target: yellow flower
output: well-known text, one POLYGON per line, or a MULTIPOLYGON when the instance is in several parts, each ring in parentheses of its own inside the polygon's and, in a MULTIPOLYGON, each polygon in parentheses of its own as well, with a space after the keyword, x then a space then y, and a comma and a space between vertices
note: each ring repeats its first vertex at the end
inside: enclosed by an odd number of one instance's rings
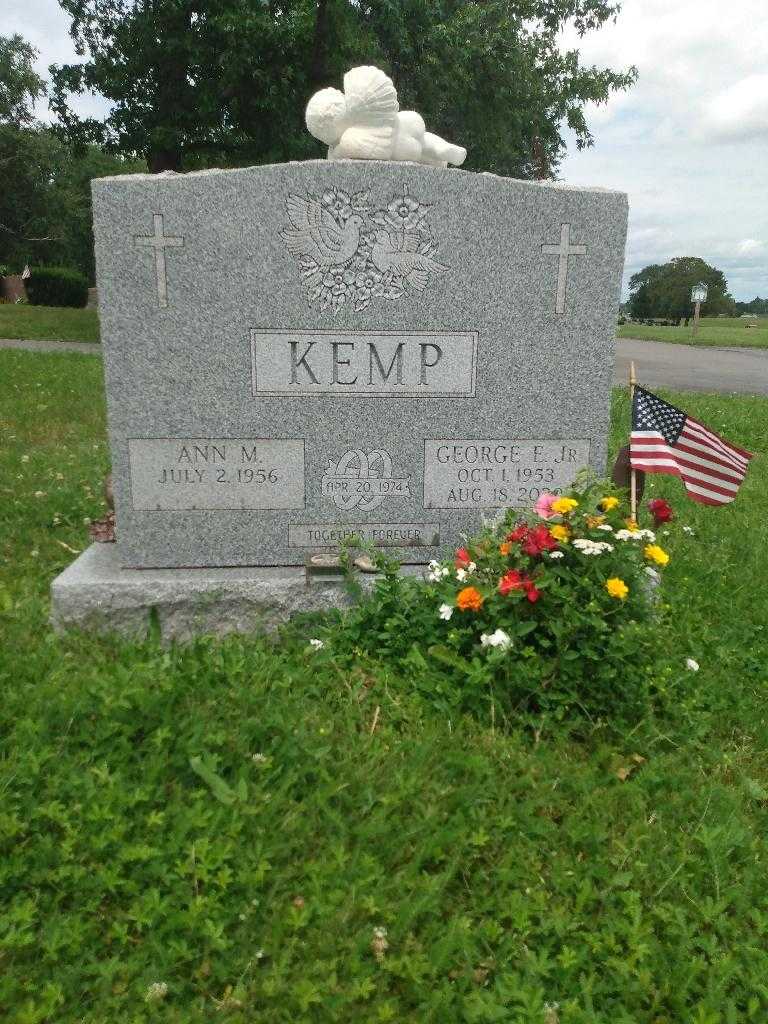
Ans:
POLYGON ((638 524, 635 519, 630 517, 625 520, 625 524, 627 529, 632 532, 636 532, 640 529, 638 524))
POLYGON ((474 587, 469 586, 461 590, 457 596, 457 606, 462 612, 467 610, 478 611, 481 609, 484 599, 481 593, 474 587))
POLYGON ((589 529, 594 529, 605 522, 605 516, 586 515, 585 520, 586 524, 589 529))
POLYGON ((551 505, 551 510, 557 514, 566 515, 573 511, 580 504, 575 499, 562 497, 555 500, 551 505))
POLYGON ((605 582, 605 586, 610 596, 622 600, 626 599, 629 591, 627 586, 621 578, 615 577, 609 579, 605 582))
POLYGON ((649 544, 644 549, 645 557, 661 566, 665 566, 669 561, 669 556, 660 546, 653 544, 649 544))
POLYGON ((552 538, 562 543, 567 543, 570 537, 570 531, 566 525, 556 524, 549 528, 549 533, 552 538))
POLYGON ((599 503, 601 508, 606 512, 616 508, 619 504, 619 499, 614 496, 605 496, 599 503))
POLYGON ((509 555, 511 548, 510 543, 505 542, 500 545, 499 550, 501 555, 505 557, 509 555))

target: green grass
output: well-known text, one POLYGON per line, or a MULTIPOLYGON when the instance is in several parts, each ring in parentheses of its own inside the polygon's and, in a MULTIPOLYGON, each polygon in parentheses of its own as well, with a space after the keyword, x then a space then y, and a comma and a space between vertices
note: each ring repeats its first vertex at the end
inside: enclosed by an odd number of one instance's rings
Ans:
MULTIPOLYGON (((87 542, 84 518, 102 515, 101 482, 107 466, 100 364, 86 356, 0 352, 0 635, 0 900, 0 1005, 11 1024, 135 1024, 148 1021, 325 1024, 387 1021, 412 1024, 730 1024, 768 1019, 768 712, 768 526, 768 400, 671 393, 670 398, 734 440, 760 453, 734 506, 713 511, 685 501, 676 482, 658 477, 649 495, 668 496, 696 536, 672 540, 659 642, 670 669, 657 681, 667 706, 624 733, 597 721, 576 735, 543 721, 539 731, 438 715, 395 670, 337 672, 331 651, 311 653, 305 626, 292 628, 280 643, 245 637, 172 648, 78 635, 54 636, 47 626, 49 582, 87 542), (155 981, 168 984, 166 999, 148 1004, 144 996, 155 981), (388 949, 374 948, 374 929, 384 927, 388 949), (689 655, 702 664, 698 675, 683 668, 689 655)), ((615 392, 613 445, 626 434, 627 396, 615 392)))
POLYGON ((97 311, 92 309, 81 309, 2 303, 0 307, 0 338, 7 339, 99 342, 99 325, 97 311))
POLYGON ((758 319, 744 320, 737 318, 701 318, 698 336, 693 339, 692 322, 687 326, 674 327, 650 326, 632 323, 621 324, 617 331, 617 337, 706 346, 738 346, 760 348, 768 348, 768 318, 764 317, 758 319), (747 324, 757 325, 748 328, 747 324))

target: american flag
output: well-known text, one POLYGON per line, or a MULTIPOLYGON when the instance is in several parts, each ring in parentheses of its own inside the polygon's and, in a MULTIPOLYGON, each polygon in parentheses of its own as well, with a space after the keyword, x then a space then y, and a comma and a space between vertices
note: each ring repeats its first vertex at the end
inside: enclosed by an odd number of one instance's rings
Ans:
POLYGON ((636 385, 634 391, 630 453, 631 467, 651 473, 665 473, 681 477, 690 498, 703 504, 722 505, 733 501, 745 476, 752 453, 730 443, 684 412, 636 385))

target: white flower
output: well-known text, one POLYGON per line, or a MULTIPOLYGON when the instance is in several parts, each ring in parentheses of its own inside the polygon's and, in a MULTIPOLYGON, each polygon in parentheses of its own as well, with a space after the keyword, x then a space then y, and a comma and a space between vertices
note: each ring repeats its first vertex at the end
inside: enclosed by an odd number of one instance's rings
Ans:
POLYGON ((427 579, 431 582, 437 582, 449 575, 450 571, 448 567, 441 566, 439 562, 433 561, 429 563, 430 572, 427 575, 427 579))
POLYGON ((475 571, 477 567, 475 561, 470 561, 465 569, 469 575, 475 571))
POLYGON ((456 570, 456 577, 459 582, 463 582, 467 576, 467 572, 464 568, 460 568, 456 570))
POLYGON ((579 538, 573 541, 573 546, 587 555, 599 555, 604 552, 609 551, 613 551, 613 545, 607 542, 594 541, 584 538, 579 538))
POLYGON ((608 524, 598 524, 597 529, 608 532, 613 532, 612 526, 608 524))
POLYGON ((255 753, 251 755, 252 762, 260 764, 268 762, 267 756, 262 753, 255 753))
POLYGON ((34 495, 36 498, 40 498, 45 496, 45 492, 40 490, 37 490, 34 495))
POLYGON ((698 672, 700 667, 698 662, 692 658, 686 658, 686 668, 691 671, 694 672, 698 672))
POLYGON ((29 462, 29 455, 24 454, 26 455, 22 455, 20 460, 23 464, 29 462))
POLYGON ((564 557, 564 553, 558 550, 549 552, 549 559, 560 559, 564 557))
POLYGON ((506 650, 511 644, 511 638, 506 632, 499 628, 493 634, 482 634, 480 640, 482 647, 497 647, 506 650))
POLYGON ((309 639, 310 646, 317 650, 322 649, 325 645, 324 641, 316 638, 309 639))
POLYGON ((387 928, 380 926, 374 927, 373 932, 375 938, 382 939, 386 938, 387 934, 387 928))
POLYGON ((148 986, 145 996, 145 1002, 157 1002, 163 1000, 166 996, 168 992, 168 985, 164 982, 154 982, 148 986))
POLYGON ((439 611, 439 615, 440 619, 447 621, 451 619, 454 610, 452 606, 446 603, 445 603, 440 606, 439 611))
POLYGON ((30 554, 32 558, 37 558, 39 555, 39 551, 38 549, 35 549, 31 550, 30 554))
POLYGON ((622 541, 631 540, 635 541, 646 540, 650 542, 654 542, 656 538, 655 534, 652 530, 646 529, 631 530, 625 529, 617 531, 615 535, 617 539, 622 541))
POLYGON ((682 528, 683 532, 689 535, 694 535, 694 531, 693 528, 685 524, 682 528))

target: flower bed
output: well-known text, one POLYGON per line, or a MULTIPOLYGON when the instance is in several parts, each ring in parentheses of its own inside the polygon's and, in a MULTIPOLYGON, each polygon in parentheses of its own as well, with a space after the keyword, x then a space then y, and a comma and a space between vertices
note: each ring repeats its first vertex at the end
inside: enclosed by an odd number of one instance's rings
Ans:
MULTIPOLYGON (((462 707, 480 710, 490 701, 502 711, 563 714, 572 710, 592 716, 629 717, 646 708, 654 660, 654 634, 660 626, 654 615, 653 592, 669 557, 652 530, 631 520, 626 499, 606 482, 583 477, 566 496, 543 494, 531 515, 509 509, 498 526, 488 528, 459 548, 451 559, 430 562, 425 583, 408 583, 391 573, 362 608, 350 615, 330 647, 340 653, 352 637, 357 647, 382 658, 409 659, 444 677, 436 693, 462 707)), ((658 524, 670 522, 670 507, 651 509, 658 524)))

